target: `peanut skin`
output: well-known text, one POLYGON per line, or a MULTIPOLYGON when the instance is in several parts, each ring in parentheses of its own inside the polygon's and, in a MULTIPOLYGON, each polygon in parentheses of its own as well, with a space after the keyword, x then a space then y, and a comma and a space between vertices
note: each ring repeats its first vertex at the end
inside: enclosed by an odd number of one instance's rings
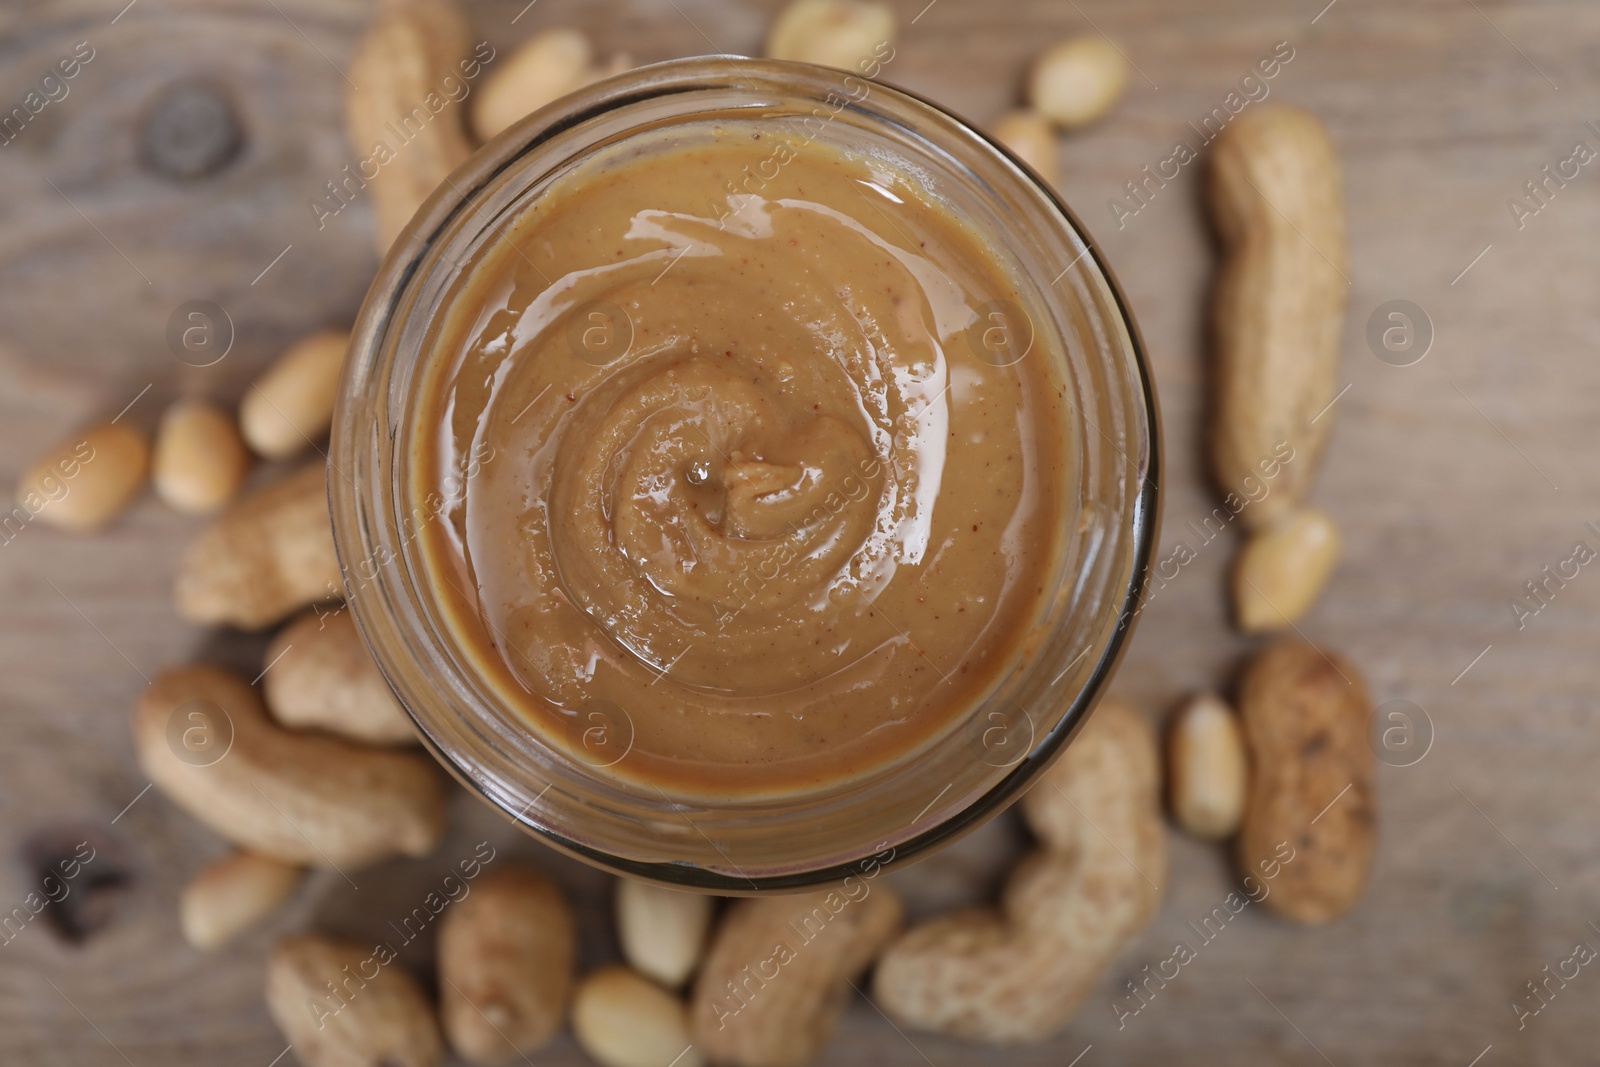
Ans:
POLYGON ((309 604, 335 595, 343 588, 326 497, 325 467, 317 462, 233 504, 190 544, 174 587, 177 613, 189 622, 210 625, 228 624, 245 629, 262 628, 309 604))
POLYGON ((1159 809, 1158 758, 1155 734, 1136 711, 1110 700, 1100 708, 1059 761, 1030 790, 1021 803, 1023 816, 1044 846, 1021 861, 1008 880, 999 908, 974 908, 914 927, 888 949, 879 963, 874 980, 875 1003, 903 1025, 1000 1045, 1040 1041, 1067 1024, 1127 940, 1148 923, 1158 906, 1166 876, 1166 847, 1159 809))
POLYGON ((229 671, 212 666, 192 666, 164 672, 143 692, 132 717, 135 745, 141 769, 178 806, 234 844, 284 862, 349 870, 395 856, 424 856, 435 847, 444 829, 443 785, 434 764, 422 755, 371 749, 322 736, 287 732, 271 723, 254 689, 229 671), (192 748, 191 739, 217 743, 215 750, 192 748))
POLYGON ((262 678, 266 703, 277 722, 295 729, 320 729, 374 745, 416 744, 417 736, 411 721, 397 701, 362 640, 350 611, 311 611, 283 628, 268 647, 264 661, 271 665, 262 678))
POLYGON ((1375 758, 1366 738, 1371 706, 1362 678, 1351 663, 1296 639, 1269 646, 1248 665, 1241 687, 1240 710, 1250 754, 1252 780, 1238 847, 1240 864, 1247 873, 1257 873, 1278 858, 1277 847, 1287 841, 1294 859, 1283 863, 1265 903, 1282 916, 1307 924, 1323 924, 1350 911, 1364 891, 1375 847, 1376 826, 1374 784, 1375 758))
POLYGON ((1259 530, 1296 507, 1307 496, 1333 415, 1326 409, 1335 396, 1341 330, 1348 296, 1348 260, 1339 161, 1321 122, 1308 111, 1286 105, 1268 104, 1250 108, 1226 126, 1211 148, 1207 200, 1224 254, 1213 293, 1214 393, 1210 448, 1214 474, 1222 492, 1247 497, 1246 487, 1269 480, 1272 492, 1238 512, 1248 529, 1259 530), (1285 445, 1294 457, 1278 465, 1285 445))
POLYGON ((559 888, 546 875, 527 867, 510 867, 483 876, 464 897, 447 911, 440 929, 439 964, 442 1021, 452 1049, 477 1065, 514 1062, 547 1044, 561 1028, 572 987, 577 948, 573 915, 559 888))
POLYGON ((447 0, 382 0, 375 19, 358 43, 347 74, 355 87, 346 93, 345 122, 348 141, 357 151, 368 155, 378 143, 390 146, 392 158, 368 185, 373 205, 375 242, 380 255, 385 253, 424 201, 470 153, 462 106, 449 102, 424 122, 411 119, 412 138, 396 148, 397 135, 390 128, 410 118, 431 94, 438 99, 445 78, 462 76, 469 48, 468 25, 458 8, 447 0))
POLYGON ((728 908, 695 984, 691 1007, 694 1046, 709 1062, 747 1067, 799 1067, 813 1058, 832 1034, 850 991, 849 980, 866 967, 901 926, 901 902, 885 885, 851 876, 841 888, 805 894, 741 899, 728 908))
POLYGON ((315 935, 300 935, 283 939, 274 947, 267 966, 266 997, 269 1013, 293 1046, 296 1058, 305 1067, 433 1067, 440 1059, 441 1043, 433 1008, 414 979, 395 958, 392 949, 315 935))

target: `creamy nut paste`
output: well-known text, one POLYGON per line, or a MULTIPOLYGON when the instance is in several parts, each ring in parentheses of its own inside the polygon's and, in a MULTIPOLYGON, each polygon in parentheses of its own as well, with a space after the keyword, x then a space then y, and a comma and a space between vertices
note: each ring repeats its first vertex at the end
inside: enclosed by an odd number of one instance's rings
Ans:
POLYGON ((646 149, 634 146, 558 180, 467 265, 437 321, 416 408, 410 492, 444 502, 418 537, 428 581, 443 595, 445 624, 476 669, 542 738, 595 768, 679 794, 753 797, 833 786, 902 760, 965 719, 1010 666, 1048 606, 1073 477, 1053 337, 1032 336, 1004 258, 892 166, 730 120, 646 149))

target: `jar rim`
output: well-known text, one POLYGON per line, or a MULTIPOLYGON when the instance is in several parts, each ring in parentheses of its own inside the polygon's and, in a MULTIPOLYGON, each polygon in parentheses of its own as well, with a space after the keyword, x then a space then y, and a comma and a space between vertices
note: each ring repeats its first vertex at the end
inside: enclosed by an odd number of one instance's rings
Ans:
POLYGON ((330 449, 330 505, 349 607, 368 647, 431 754, 459 781, 522 828, 563 852, 605 869, 675 887, 729 894, 800 889, 908 862, 955 840, 1005 809, 1065 749, 1105 690, 1131 634, 1144 597, 1159 519, 1160 427, 1153 381, 1136 322, 1103 255, 1071 208, 1009 151, 946 108, 876 78, 798 63, 707 55, 653 64, 598 82, 527 117, 477 151, 426 201, 386 256, 358 317, 341 386, 330 449), (1121 484, 1120 515, 1105 551, 1092 557, 1097 568, 1114 557, 1114 572, 1100 576, 1107 593, 1095 616, 1098 627, 1075 662, 1063 666, 1056 682, 1077 670, 1070 698, 1043 733, 1030 733, 1027 754, 983 789, 885 850, 858 845, 822 859, 745 872, 701 831, 732 868, 673 859, 647 859, 599 844, 575 823, 554 818, 544 798, 558 783, 554 774, 537 796, 517 778, 513 738, 489 736, 469 707, 455 707, 451 697, 471 703, 469 694, 422 691, 459 679, 419 677, 431 638, 394 545, 400 505, 394 472, 396 381, 404 382, 400 341, 443 265, 443 250, 514 186, 519 170, 556 162, 552 145, 578 136, 587 126, 656 102, 706 93, 750 94, 749 99, 827 100, 852 79, 870 87, 871 120, 923 125, 918 134, 943 151, 969 153, 961 165, 990 168, 984 182, 1009 185, 1011 194, 1031 198, 1039 216, 1055 222, 1067 247, 1080 249, 1049 288, 1066 277, 1104 307, 1094 333, 1115 390, 1125 449, 1094 425, 1138 477, 1131 487, 1121 484))

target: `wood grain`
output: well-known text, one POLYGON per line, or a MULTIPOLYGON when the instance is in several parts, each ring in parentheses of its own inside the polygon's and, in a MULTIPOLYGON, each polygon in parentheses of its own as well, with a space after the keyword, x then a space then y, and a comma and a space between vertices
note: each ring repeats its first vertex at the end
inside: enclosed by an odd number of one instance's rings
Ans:
MULTIPOLYGON (((1518 228, 1506 201, 1581 140, 1597 148, 1600 8, 1580 0, 1381 3, 1377 0, 1017 0, 895 0, 902 28, 889 78, 985 122, 1012 103, 1025 60, 1054 36, 1094 26, 1112 36, 1139 68, 1128 97, 1109 121, 1062 146, 1063 190, 1104 246, 1144 327, 1168 427, 1164 554, 1185 539, 1199 554, 1151 603, 1121 676, 1120 691, 1159 718, 1191 689, 1225 686, 1252 644, 1227 629, 1223 586, 1233 534, 1206 545, 1189 525, 1213 507, 1198 446, 1204 400, 1203 309, 1214 253, 1199 210, 1199 168, 1188 166, 1120 228, 1107 205, 1282 40, 1296 49, 1270 90, 1323 115, 1345 159, 1353 282, 1335 430, 1315 499, 1345 525, 1348 555, 1304 632, 1363 666, 1377 701, 1410 700, 1432 720, 1433 748, 1413 767, 1379 769, 1380 844, 1370 896, 1353 915, 1327 929, 1302 930, 1248 908, 1119 1033, 1110 1000, 1229 892, 1232 874, 1218 850, 1175 837, 1172 884, 1160 916, 1058 1041, 1004 1055, 891 1028, 865 1000, 854 1003, 826 1062, 864 1065, 1067 1064, 1092 1044, 1081 1064, 1470 1064, 1570 1064, 1593 1055, 1600 976, 1583 971, 1519 1031, 1510 1004, 1530 981, 1596 935, 1595 786, 1595 636, 1600 576, 1587 567, 1519 630, 1510 602, 1600 522, 1600 359, 1593 236, 1600 228, 1594 164, 1518 228), (1381 363, 1363 340, 1368 315, 1394 298, 1425 308, 1437 334, 1427 358, 1408 368, 1381 363)), ((0 107, 9 108, 80 40, 97 49, 65 99, 49 105, 0 155, 0 480, 11 484, 37 449, 86 418, 118 412, 148 427, 171 397, 192 390, 228 400, 293 336, 352 318, 374 265, 364 204, 315 229, 306 201, 353 156, 340 135, 341 70, 367 7, 357 0, 137 0, 54 0, 0 10, 0 107), (213 175, 177 182, 140 164, 139 124, 157 94, 184 80, 217 88, 234 106, 244 137, 238 157, 213 175), (167 316, 194 298, 221 304, 237 329, 234 350, 214 368, 189 368, 167 350, 167 316)), ((606 878, 514 837, 494 815, 462 795, 446 845, 432 860, 315 877, 290 912, 233 948, 207 956, 181 945, 175 909, 179 886, 223 847, 146 786, 134 766, 126 717, 147 676, 164 665, 205 657, 257 671, 263 641, 202 633, 178 623, 167 600, 178 555, 197 527, 148 499, 106 533, 71 539, 32 525, 0 548, 0 902, 19 902, 36 882, 36 861, 64 841, 95 840, 102 871, 124 876, 77 919, 94 930, 72 945, 41 916, 0 948, 0 1063, 266 1066, 285 1049, 261 1002, 264 948, 274 934, 307 925, 374 938, 480 839, 554 870, 581 904, 586 963, 613 958, 606 878)), ((541 27, 574 23, 638 61, 758 48, 773 5, 729 0, 495 0, 472 7, 476 30, 502 49, 541 27)), ((1005 820, 895 879, 919 914, 983 896, 1021 840, 1005 820)), ((584 1062, 567 1037, 537 1060, 540 1065, 584 1062)), ((407 950, 405 965, 428 972, 427 941, 407 950)))

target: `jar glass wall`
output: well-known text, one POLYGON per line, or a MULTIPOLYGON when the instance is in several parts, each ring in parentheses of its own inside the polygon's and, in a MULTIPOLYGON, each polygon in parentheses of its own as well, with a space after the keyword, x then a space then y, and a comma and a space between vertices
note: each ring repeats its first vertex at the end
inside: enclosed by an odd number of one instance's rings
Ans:
POLYGON ((1054 758, 1082 724, 1111 674, 1136 614, 1157 521, 1157 420, 1153 392, 1133 322, 1102 258, 1066 207, 1014 159, 961 120, 905 92, 838 70, 729 57, 709 57, 648 66, 590 87, 526 119, 478 152, 424 205, 387 257, 356 324, 334 427, 329 484, 335 531, 351 607, 373 654, 432 751, 458 778, 531 832, 565 851, 612 870, 667 883, 728 893, 797 887, 916 857, 1000 812, 1054 758), (1011 261, 1022 281, 1015 305, 999 309, 1011 330, 1053 339, 1039 350, 1059 360, 1074 508, 1063 514, 1059 556, 1041 580, 1046 608, 987 697, 905 761, 807 792, 705 800, 631 782, 610 769, 615 737, 593 754, 546 742, 516 713, 462 647, 419 550, 418 524, 436 521, 407 491, 421 372, 443 308, 464 269, 543 193, 606 154, 668 140, 722 119, 787 125, 827 147, 913 175, 920 190, 1011 261))

